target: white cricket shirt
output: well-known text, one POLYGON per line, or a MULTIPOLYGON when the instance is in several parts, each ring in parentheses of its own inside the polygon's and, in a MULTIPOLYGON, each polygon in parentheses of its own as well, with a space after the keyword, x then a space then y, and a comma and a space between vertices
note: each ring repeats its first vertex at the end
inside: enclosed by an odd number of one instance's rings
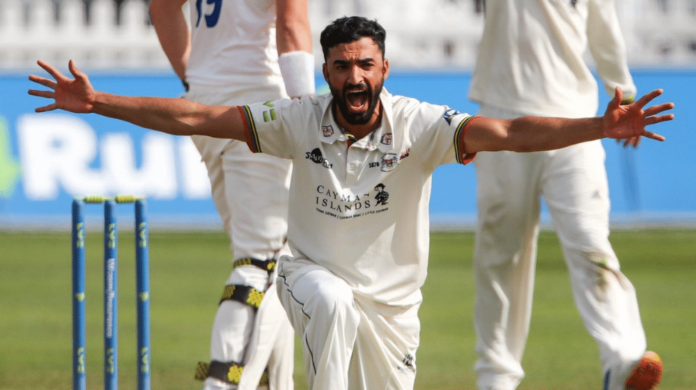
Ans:
POLYGON ((471 116, 446 107, 420 102, 414 99, 390 95, 384 88, 380 97, 383 110, 381 127, 348 147, 347 138, 336 123, 332 114, 330 94, 269 102, 240 107, 247 124, 247 140, 252 151, 265 153, 293 160, 293 171, 290 189, 288 240, 294 259, 306 259, 321 265, 348 282, 357 294, 387 305, 407 305, 421 302, 420 288, 426 277, 429 246, 429 203, 432 173, 438 165, 457 162, 468 163, 475 155, 464 155, 462 140, 471 116))
POLYGON ((610 96, 614 96, 614 87, 619 86, 624 90, 624 97, 635 97, 636 89, 627 66, 625 45, 619 27, 614 0, 486 0, 485 23, 469 94, 471 100, 510 110, 543 116, 583 117, 597 115, 598 94, 596 81, 583 59, 583 54, 589 49, 596 64, 598 74, 610 96))
POLYGON ((278 57, 276 45, 275 32, 276 9, 274 0, 229 0, 223 1, 189 0, 190 5, 191 35, 191 51, 186 72, 186 80, 191 86, 214 87, 253 85, 264 84, 271 82, 283 84, 277 61, 278 57))

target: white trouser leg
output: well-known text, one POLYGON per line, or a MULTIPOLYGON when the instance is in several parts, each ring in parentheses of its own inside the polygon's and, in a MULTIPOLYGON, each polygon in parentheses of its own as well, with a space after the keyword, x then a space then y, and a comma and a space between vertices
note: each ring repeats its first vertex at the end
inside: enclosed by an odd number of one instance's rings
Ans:
POLYGON ((348 381, 350 390, 413 390, 416 376, 416 353, 419 345, 420 323, 418 316, 419 304, 404 307, 384 305, 356 296, 354 302, 355 307, 360 315, 360 322, 348 373, 348 381))
POLYGON ((267 155, 251 153, 245 143, 237 141, 218 140, 208 137, 192 137, 206 164, 211 185, 214 202, 223 221, 224 226, 232 241, 232 249, 235 259, 250 257, 263 260, 273 257, 277 251, 283 249, 287 230, 287 212, 291 165, 290 161, 267 155))
MULTIPOLYGON (((265 260, 286 249, 284 243, 287 226, 287 199, 290 165, 288 161, 267 156, 252 154, 242 142, 225 143, 221 149, 218 140, 196 137, 194 142, 205 158, 212 187, 214 200, 227 232, 230 236, 235 259, 250 257, 265 260)), ((211 338, 211 360, 244 363, 245 367, 239 389, 255 389, 271 355, 277 359, 269 369, 272 390, 291 390, 293 386, 292 375, 293 353, 292 332, 274 293, 268 297, 269 309, 262 305, 257 312, 247 305, 233 301, 225 301, 219 307, 216 317, 211 338), (257 341, 257 346, 268 348, 257 353, 248 346, 252 339, 257 341), (285 356, 286 361, 280 362, 281 356, 285 356), (275 373, 272 368, 280 370, 275 373)), ((260 291, 266 291, 270 280, 267 272, 252 266, 245 266, 234 269, 227 283, 251 286, 260 291)))
POLYGON ((271 285, 267 290, 262 302, 256 314, 254 325, 254 331, 251 335, 245 359, 245 367, 237 390, 255 390, 264 371, 268 366, 269 378, 269 390, 279 389, 290 390, 294 388, 293 376, 294 364, 294 332, 285 312, 280 303, 275 285, 271 285))
POLYGON ((642 357, 646 347, 645 335, 642 327, 635 290, 629 280, 621 273, 618 260, 609 241, 609 205, 608 188, 604 163, 604 152, 600 141, 572 146, 558 151, 550 162, 544 177, 543 192, 561 243, 569 270, 576 305, 590 334, 597 342, 604 372, 611 371, 608 390, 623 390, 625 381, 633 365, 642 357))
POLYGON ((274 299, 276 308, 273 310, 274 316, 279 316, 276 323, 278 327, 278 334, 268 361, 268 371, 271 373, 269 386, 271 390, 281 389, 294 390, 294 384, 293 378, 294 372, 294 351, 295 333, 283 308, 278 299, 276 287, 274 283, 269 289, 273 289, 274 293, 274 299))
POLYGON ((286 311, 296 333, 302 337, 306 374, 310 390, 348 390, 348 372, 361 316, 354 307, 353 290, 342 280, 318 265, 308 264, 298 268, 293 263, 295 270, 291 273, 286 273, 284 269, 280 269, 277 283, 281 302, 286 311))
MULTIPOLYGON (((252 154, 244 142, 195 136, 192 139, 207 167, 214 203, 222 220, 224 228, 231 240, 231 249, 236 259, 249 257, 264 260, 286 251, 285 240, 287 228, 287 202, 291 165, 289 161, 262 154, 252 154)), ((245 363, 244 372, 241 378, 240 389, 255 389, 263 369, 269 366, 270 390, 291 390, 293 386, 292 375, 294 358, 292 332, 274 290, 263 299, 261 306, 256 312, 248 306, 234 301, 225 301, 218 309, 211 339, 211 359, 226 362, 234 361, 245 363)), ((193 85, 185 97, 203 104, 236 105, 285 97, 283 84, 279 82, 250 87, 232 86, 221 86, 212 89, 193 85)), ((227 283, 251 286, 265 292, 273 278, 264 271, 248 265, 233 270, 227 283)), ((209 378, 206 382, 206 387, 229 388, 233 386, 209 378)))
MULTIPOLYGON (((274 284, 268 287, 268 273, 252 266, 244 266, 235 268, 226 284, 246 284, 266 293, 256 313, 250 306, 239 302, 227 300, 221 303, 215 319, 211 340, 211 359, 223 362, 244 362, 244 369, 237 389, 242 390, 256 389, 266 367, 269 368, 269 390, 291 390, 295 387, 293 381, 294 359, 294 337, 292 328, 278 299, 274 284)), ((214 383, 219 381, 210 380, 214 383)))
POLYGON ((539 206, 538 182, 543 165, 544 155, 534 153, 524 154, 508 152, 480 153, 475 160, 478 186, 478 220, 474 258, 474 267, 476 286, 475 311, 475 323, 478 359, 475 365, 478 387, 483 390, 514 390, 524 376, 521 361, 529 328, 533 292, 538 230, 539 206))
MULTIPOLYGON (((244 363, 244 376, 249 376, 247 382, 255 383, 246 389, 255 389, 266 366, 268 355, 255 359, 250 359, 250 340, 260 338, 259 331, 260 327, 256 326, 261 315, 248 305, 237 301, 225 300, 219 305, 214 322, 211 338, 211 361, 244 363), (251 370, 247 374, 247 366, 252 366, 251 370)), ((241 266, 233 269, 225 285, 245 285, 253 287, 260 291, 265 291, 269 283, 269 276, 267 272, 253 266, 241 266)), ((266 329, 268 334, 263 335, 268 343, 273 343, 277 333, 275 329, 266 329)), ((272 302, 278 300, 274 293, 267 300, 264 296, 261 306, 274 308, 272 302)), ((234 388, 230 384, 226 388, 234 388)), ((214 383, 219 381, 210 380, 214 383)), ((257 310, 261 312, 261 307, 257 310)))

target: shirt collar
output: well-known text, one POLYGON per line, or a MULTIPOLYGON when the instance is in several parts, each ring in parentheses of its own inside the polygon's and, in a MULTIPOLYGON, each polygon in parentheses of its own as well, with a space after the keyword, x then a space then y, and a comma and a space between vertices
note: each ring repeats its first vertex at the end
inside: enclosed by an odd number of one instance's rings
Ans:
MULTIPOLYGON (((370 134, 354 143, 353 145, 371 151, 377 149, 383 152, 391 151, 397 143, 397 134, 394 133, 393 126, 392 96, 384 87, 380 94, 380 99, 383 111, 382 120, 381 125, 370 134)), ((348 142, 348 137, 344 131, 339 127, 334 118, 331 107, 333 99, 329 91, 321 102, 323 114, 321 122, 321 127, 319 135, 321 141, 328 144, 332 144, 337 141, 348 142)))

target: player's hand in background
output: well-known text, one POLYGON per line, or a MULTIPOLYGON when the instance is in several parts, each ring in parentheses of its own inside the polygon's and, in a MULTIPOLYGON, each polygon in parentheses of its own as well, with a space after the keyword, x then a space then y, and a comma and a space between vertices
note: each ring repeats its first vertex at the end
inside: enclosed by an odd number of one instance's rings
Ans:
POLYGON ((60 109, 76 113, 88 113, 92 112, 96 92, 92 86, 87 76, 76 67, 73 60, 69 60, 69 71, 74 77, 74 79, 64 76, 61 72, 51 65, 43 61, 38 60, 38 65, 48 72, 55 80, 48 79, 44 77, 33 75, 28 76, 30 80, 51 89, 50 91, 42 90, 33 90, 31 89, 27 92, 31 95, 56 100, 51 104, 36 108, 35 112, 45 112, 60 109))
POLYGON ((620 140, 624 140, 624 146, 630 144, 637 145, 641 136, 664 142, 665 138, 661 135, 645 130, 646 126, 674 119, 674 114, 657 115, 674 107, 674 103, 665 103, 649 107, 644 109, 647 104, 663 92, 661 89, 655 90, 648 93, 633 103, 626 105, 622 105, 623 92, 620 87, 616 87, 614 98, 610 102, 603 117, 606 137, 620 140))
MULTIPOLYGON (((633 148, 637 148, 643 136, 632 137, 624 140, 617 139, 616 142, 618 143, 622 143, 624 148, 627 148, 630 144, 633 148)), ((621 105, 628 105, 632 104, 635 100, 635 96, 624 96, 621 101, 621 105)))

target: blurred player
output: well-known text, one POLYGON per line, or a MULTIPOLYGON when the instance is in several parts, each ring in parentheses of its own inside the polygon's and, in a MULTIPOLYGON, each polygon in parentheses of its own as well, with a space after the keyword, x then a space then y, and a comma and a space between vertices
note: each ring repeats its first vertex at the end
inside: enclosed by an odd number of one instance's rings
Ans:
MULTIPOLYGON (((271 285, 275 277, 275 263, 284 246, 287 232, 287 200, 291 165, 289 161, 271 156, 251 153, 245 143, 228 139, 224 140, 194 135, 193 140, 206 165, 212 188, 213 199, 231 243, 233 254, 233 269, 227 281, 212 330, 210 363, 200 363, 196 375, 198 379, 205 380, 205 389, 255 389, 260 383, 269 385, 271 390, 293 389, 294 338, 291 327, 271 285)), ((314 93, 314 65, 306 0, 272 0, 190 1, 190 30, 181 9, 187 0, 152 0, 150 4, 151 18, 162 46, 175 71, 187 89, 184 98, 205 104, 228 105, 275 100, 289 96, 297 97, 314 93)))
MULTIPOLYGON (((620 270, 618 261, 609 241, 609 194, 604 163, 605 153, 599 140, 552 151, 525 154, 509 153, 481 153, 476 160, 478 183, 478 222, 474 261, 477 292, 475 314, 478 359, 476 367, 479 389, 514 390, 524 376, 521 362, 530 322, 541 196, 545 199, 562 246, 570 274, 575 301, 587 329, 599 346, 606 390, 624 389, 628 376, 646 351, 646 342, 633 286, 620 270)), ((627 67, 624 45, 613 0, 485 0, 485 26, 469 94, 469 98, 481 104, 479 115, 504 119, 528 115, 581 118, 595 115, 598 108, 597 84, 582 55, 589 48, 607 92, 613 96, 616 86, 624 91, 624 104, 632 101, 637 91, 627 67)), ((637 138, 625 142, 638 145, 637 138)))
POLYGON ((204 105, 182 99, 127 97, 95 91, 84 73, 80 72, 71 60, 69 67, 75 80, 66 77, 48 63, 38 62, 56 81, 33 75, 29 79, 50 89, 45 91, 29 90, 29 94, 56 100, 35 110, 41 112, 62 109, 79 113, 95 113, 176 135, 201 134, 247 141, 250 149, 292 160, 294 165, 290 195, 288 239, 291 254, 280 258, 277 285, 280 298, 296 332, 302 336, 307 378, 312 390, 413 389, 416 372, 416 351, 419 344, 420 323, 417 315, 422 298, 420 289, 426 278, 429 243, 428 207, 432 172, 441 164, 470 162, 478 151, 514 150, 521 151, 549 150, 605 137, 621 139, 644 136, 663 141, 663 137, 645 130, 645 126, 672 119, 673 115, 656 115, 673 107, 670 102, 645 109, 646 104, 662 92, 653 91, 629 106, 620 106, 620 88, 603 117, 576 119, 524 117, 512 121, 470 116, 452 109, 390 94, 382 86, 389 73, 389 62, 384 58, 386 32, 377 22, 358 17, 337 19, 320 34, 325 61, 322 71, 332 93, 313 97, 253 104, 237 107, 204 105))

